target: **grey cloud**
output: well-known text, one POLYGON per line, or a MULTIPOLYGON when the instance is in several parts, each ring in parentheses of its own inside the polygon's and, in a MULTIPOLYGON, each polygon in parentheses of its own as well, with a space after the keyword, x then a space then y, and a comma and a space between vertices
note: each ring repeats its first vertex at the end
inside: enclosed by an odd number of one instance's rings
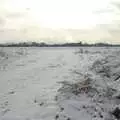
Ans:
POLYGON ((120 21, 116 22, 114 22, 110 24, 101 24, 97 25, 97 28, 108 30, 111 29, 119 29, 120 27, 120 21))
POLYGON ((0 29, 0 33, 4 33, 5 31, 2 29, 0 29))
POLYGON ((6 23, 6 19, 5 19, 1 17, 0 18, 0 25, 4 25, 6 23))
POLYGON ((111 34, 119 34, 120 33, 120 29, 116 30, 109 30, 107 31, 111 34))
POLYGON ((27 7, 29 8, 26 8, 27 11, 31 10, 31 8, 27 7))
POLYGON ((109 29, 110 25, 111 24, 97 24, 96 27, 96 29, 107 31, 109 29))
POLYGON ((91 30, 83 29, 66 29, 64 30, 71 34, 86 34, 91 30))
POLYGON ((25 15, 22 13, 17 12, 15 13, 7 13, 6 17, 9 18, 16 18, 23 17, 25 15))
POLYGON ((107 13, 111 13, 115 11, 111 8, 107 8, 105 9, 93 11, 94 14, 100 14, 107 13))
POLYGON ((111 4, 119 9, 120 9, 120 2, 112 2, 111 4))
POLYGON ((1 33, 8 32, 15 32, 16 30, 17 29, 13 29, 1 28, 0 31, 1 33))
POLYGON ((110 36, 111 37, 116 38, 116 35, 117 37, 120 33, 120 24, 116 23, 117 24, 113 23, 115 24, 101 24, 97 26, 97 28, 105 32, 106 31, 110 36))
POLYGON ((11 18, 9 19, 14 18, 12 19, 16 18, 19 18, 27 16, 26 15, 26 13, 24 12, 9 12, 7 13, 6 14, 6 18, 11 18))

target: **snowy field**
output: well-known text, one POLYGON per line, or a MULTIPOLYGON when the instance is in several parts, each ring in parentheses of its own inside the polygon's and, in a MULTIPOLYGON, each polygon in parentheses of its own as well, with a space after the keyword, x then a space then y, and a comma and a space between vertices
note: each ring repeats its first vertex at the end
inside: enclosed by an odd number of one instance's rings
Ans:
POLYGON ((115 110, 119 108, 120 100, 120 48, 114 48, 106 47, 102 48, 98 47, 83 48, 85 47, 77 48, 37 48, 33 47, 29 48, 14 48, 0 48, 0 120, 117 120, 120 116, 115 114, 116 112, 115 110))

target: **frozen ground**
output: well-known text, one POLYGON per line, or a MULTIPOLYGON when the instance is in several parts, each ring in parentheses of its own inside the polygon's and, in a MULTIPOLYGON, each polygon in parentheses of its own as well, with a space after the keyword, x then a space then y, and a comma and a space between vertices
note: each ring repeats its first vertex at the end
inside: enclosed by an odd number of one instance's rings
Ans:
POLYGON ((115 120, 115 117, 111 113, 117 105, 119 108, 120 70, 120 48, 0 48, 0 120, 81 120, 115 120))

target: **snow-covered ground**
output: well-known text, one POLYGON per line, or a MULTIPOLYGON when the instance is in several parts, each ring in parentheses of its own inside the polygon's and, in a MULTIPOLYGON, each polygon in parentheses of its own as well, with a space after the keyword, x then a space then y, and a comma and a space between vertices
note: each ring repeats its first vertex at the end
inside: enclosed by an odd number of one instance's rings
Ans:
POLYGON ((111 113, 117 105, 119 108, 119 101, 118 97, 120 88, 120 48, 106 48, 108 47, 100 48, 101 47, 95 48, 60 48, 33 48, 35 47, 27 48, 9 48, 0 48, 0 120, 81 120, 114 120, 115 118, 111 113))

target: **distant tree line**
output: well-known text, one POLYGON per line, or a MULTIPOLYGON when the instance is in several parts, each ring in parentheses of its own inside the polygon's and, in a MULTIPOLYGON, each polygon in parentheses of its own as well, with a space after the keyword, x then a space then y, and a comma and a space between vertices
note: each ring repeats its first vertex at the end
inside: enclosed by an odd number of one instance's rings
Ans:
POLYGON ((91 44, 79 42, 77 43, 70 43, 56 44, 48 44, 43 42, 39 43, 35 42, 22 42, 18 43, 12 43, 0 44, 0 47, 77 47, 81 46, 85 47, 89 46, 87 47, 102 47, 106 46, 110 47, 108 46, 112 47, 116 46, 114 47, 120 47, 120 44, 112 45, 114 44, 103 43, 99 43, 91 44))

